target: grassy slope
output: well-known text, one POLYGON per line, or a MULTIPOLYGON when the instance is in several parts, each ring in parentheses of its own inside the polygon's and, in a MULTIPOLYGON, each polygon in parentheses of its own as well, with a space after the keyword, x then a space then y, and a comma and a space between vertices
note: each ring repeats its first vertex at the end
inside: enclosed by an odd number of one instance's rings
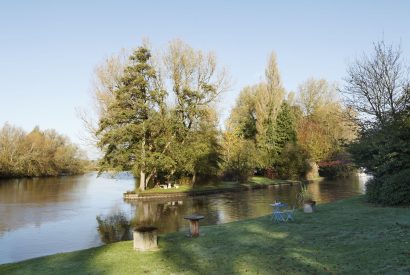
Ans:
POLYGON ((272 224, 268 216, 260 218, 200 228, 205 235, 197 239, 186 238, 183 232, 178 232, 161 236, 159 242, 161 249, 155 252, 136 253, 132 249, 132 241, 122 242, 91 249, 39 258, 18 263, 0 266, 0 273, 13 274, 95 273, 104 274, 171 274, 229 274, 234 273, 287 274, 410 274, 410 208, 388 208, 374 207, 363 202, 363 197, 356 198, 318 206, 318 211, 313 214, 296 213, 296 222, 287 224, 272 224))

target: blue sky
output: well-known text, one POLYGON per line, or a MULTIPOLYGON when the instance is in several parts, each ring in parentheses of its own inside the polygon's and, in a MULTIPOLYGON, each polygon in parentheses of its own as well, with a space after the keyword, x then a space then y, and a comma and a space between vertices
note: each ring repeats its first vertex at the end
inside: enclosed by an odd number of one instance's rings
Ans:
POLYGON ((257 82, 262 78, 267 57, 272 50, 276 52, 284 85, 287 90, 296 90, 298 85, 309 77, 324 78, 328 80, 341 82, 349 62, 364 52, 371 50, 372 42, 384 38, 387 42, 401 45, 405 58, 410 55, 410 1, 227 1, 22 1, 10 1, 0 2, 0 125, 7 121, 28 130, 38 125, 42 128, 54 128, 78 143, 82 128, 81 123, 76 114, 75 108, 89 106, 92 74, 94 67, 110 55, 118 52, 122 48, 133 48, 139 45, 142 37, 148 37, 155 48, 164 48, 170 39, 181 38, 195 48, 215 51, 221 64, 229 68, 234 84, 231 90, 221 97, 219 107, 225 119, 241 88, 257 82))

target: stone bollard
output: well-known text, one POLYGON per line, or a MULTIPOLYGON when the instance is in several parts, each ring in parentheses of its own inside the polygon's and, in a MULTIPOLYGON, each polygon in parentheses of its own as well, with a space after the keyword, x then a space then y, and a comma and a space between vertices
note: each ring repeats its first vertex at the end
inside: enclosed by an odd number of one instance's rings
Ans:
POLYGON ((316 202, 314 201, 306 201, 308 202, 304 202, 303 209, 305 214, 306 213, 313 213, 315 209, 316 202))
POLYGON ((133 230, 133 242, 134 250, 141 251, 149 251, 158 249, 157 234, 157 228, 153 226, 140 226, 142 227, 138 227, 133 230))
POLYGON ((311 213, 313 212, 313 208, 311 204, 307 203, 306 202, 303 206, 304 213, 311 213))

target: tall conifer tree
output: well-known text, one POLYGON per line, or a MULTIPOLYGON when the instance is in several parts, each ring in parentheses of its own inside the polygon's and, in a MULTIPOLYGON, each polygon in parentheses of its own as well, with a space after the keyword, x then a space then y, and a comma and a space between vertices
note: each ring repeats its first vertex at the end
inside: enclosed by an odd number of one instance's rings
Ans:
POLYGON ((167 161, 171 161, 165 154, 166 141, 162 140, 166 137, 166 127, 160 127, 164 121, 166 92, 162 89, 157 72, 150 64, 151 53, 146 47, 139 47, 130 57, 130 65, 126 68, 123 76, 120 82, 120 86, 115 92, 115 98, 108 108, 106 115, 101 118, 99 124, 99 128, 97 133, 100 137, 99 146, 103 151, 104 155, 101 161, 101 170, 115 169, 119 171, 126 170, 132 170, 135 176, 139 177, 141 190, 145 189, 150 179, 155 173, 158 164, 162 164, 167 161))

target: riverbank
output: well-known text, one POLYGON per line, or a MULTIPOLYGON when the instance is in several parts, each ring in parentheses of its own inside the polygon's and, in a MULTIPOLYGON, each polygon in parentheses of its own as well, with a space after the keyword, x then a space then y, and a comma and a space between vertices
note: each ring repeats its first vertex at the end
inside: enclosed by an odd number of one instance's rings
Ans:
POLYGON ((140 253, 133 251, 131 241, 122 242, 90 249, 38 258, 17 263, 0 265, 0 274, 66 274, 89 273, 120 274, 230 274, 234 273, 263 274, 341 274, 408 274, 410 270, 410 208, 382 208, 365 203, 362 195, 354 198, 327 204, 318 205, 316 214, 304 214, 298 210, 295 216, 296 222, 285 224, 273 224, 268 216, 225 224, 201 227, 201 231, 205 235, 195 239, 185 237, 185 232, 177 232, 160 236, 159 243, 160 251, 140 253))
POLYGON ((224 181, 217 184, 199 185, 193 185, 195 186, 187 185, 182 185, 177 188, 171 188, 165 189, 157 187, 140 192, 130 192, 124 193, 124 199, 129 200, 148 200, 165 198, 172 197, 182 197, 204 195, 226 192, 232 192, 248 190, 267 188, 272 185, 291 184, 299 184, 301 181, 287 180, 271 179, 263 177, 252 177, 247 183, 229 182, 224 181))

